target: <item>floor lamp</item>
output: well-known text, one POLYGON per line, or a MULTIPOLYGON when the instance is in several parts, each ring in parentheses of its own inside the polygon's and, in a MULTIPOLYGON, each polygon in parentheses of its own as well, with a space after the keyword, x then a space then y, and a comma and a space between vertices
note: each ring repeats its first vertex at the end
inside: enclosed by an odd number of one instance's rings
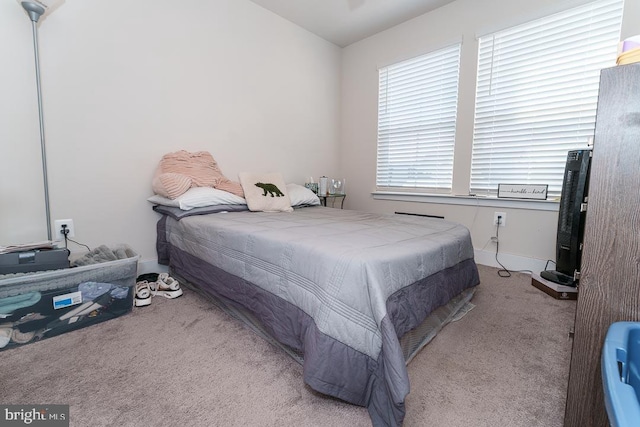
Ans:
POLYGON ((47 230, 48 241, 52 240, 51 220, 49 199, 48 180, 46 158, 45 139, 42 100, 38 44, 38 35, 37 24, 42 15, 51 13, 55 7, 62 2, 59 0, 41 0, 25 1, 17 0, 27 13, 32 23, 33 42, 34 50, 37 91, 38 100, 39 122, 43 176, 44 186, 45 203, 47 230))

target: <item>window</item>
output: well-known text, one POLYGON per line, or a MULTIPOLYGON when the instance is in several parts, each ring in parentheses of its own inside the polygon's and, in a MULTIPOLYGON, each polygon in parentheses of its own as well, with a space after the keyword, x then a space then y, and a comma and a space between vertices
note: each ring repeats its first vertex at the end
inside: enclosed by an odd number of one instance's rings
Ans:
POLYGON ((567 150, 586 148, 588 139, 594 134, 600 70, 615 65, 622 16, 623 0, 600 0, 595 2, 480 38, 470 191, 481 194, 495 194, 499 183, 528 184, 549 184, 548 194, 560 195, 567 150))
POLYGON ((452 184, 453 160, 457 105, 460 44, 452 46, 380 69, 379 76, 377 176, 376 181, 378 188, 425 189, 436 192, 450 192, 452 184))

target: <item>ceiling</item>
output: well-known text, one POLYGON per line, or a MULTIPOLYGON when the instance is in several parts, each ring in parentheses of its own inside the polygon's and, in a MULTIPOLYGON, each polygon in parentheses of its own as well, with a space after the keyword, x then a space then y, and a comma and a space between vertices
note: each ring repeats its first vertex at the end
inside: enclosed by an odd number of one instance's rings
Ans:
POLYGON ((440 7, 456 0, 250 0, 253 2, 300 26, 317 35, 337 45, 343 47, 440 7))

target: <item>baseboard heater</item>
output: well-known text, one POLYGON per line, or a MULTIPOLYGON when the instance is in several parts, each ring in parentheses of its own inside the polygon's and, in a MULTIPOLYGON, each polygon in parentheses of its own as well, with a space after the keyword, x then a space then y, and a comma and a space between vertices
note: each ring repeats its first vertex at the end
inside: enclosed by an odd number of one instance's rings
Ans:
POLYGON ((413 213, 403 212, 395 212, 395 214, 403 215, 407 215, 425 217, 441 219, 445 219, 445 217, 443 216, 434 215, 424 214, 413 213))

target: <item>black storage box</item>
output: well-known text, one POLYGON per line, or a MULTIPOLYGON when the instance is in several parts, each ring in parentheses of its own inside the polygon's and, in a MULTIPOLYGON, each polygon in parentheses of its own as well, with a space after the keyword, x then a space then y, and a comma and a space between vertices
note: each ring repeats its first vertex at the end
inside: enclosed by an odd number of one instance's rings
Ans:
POLYGON ((41 249, 0 254, 0 275, 39 271, 54 270, 66 268, 70 267, 69 256, 69 250, 60 248, 58 249, 41 249))

